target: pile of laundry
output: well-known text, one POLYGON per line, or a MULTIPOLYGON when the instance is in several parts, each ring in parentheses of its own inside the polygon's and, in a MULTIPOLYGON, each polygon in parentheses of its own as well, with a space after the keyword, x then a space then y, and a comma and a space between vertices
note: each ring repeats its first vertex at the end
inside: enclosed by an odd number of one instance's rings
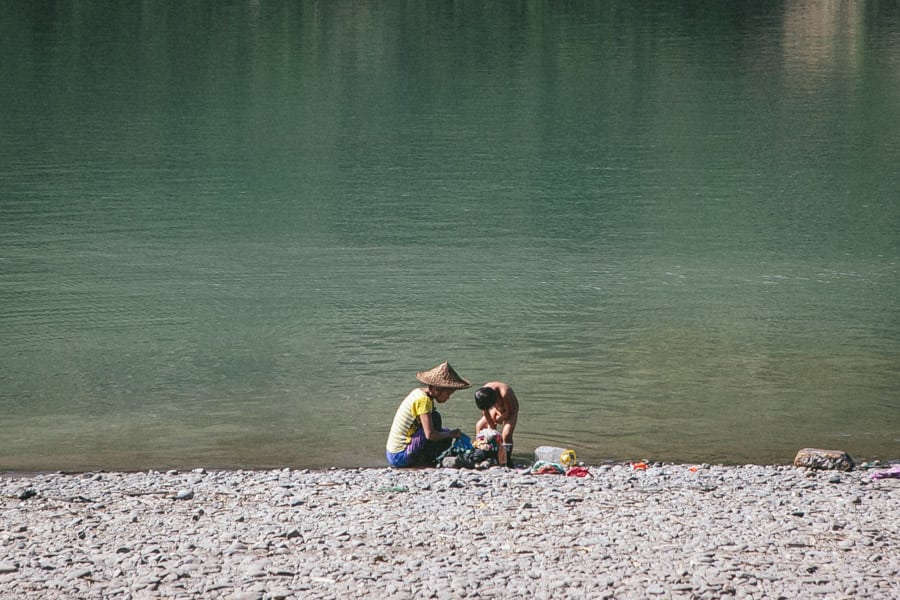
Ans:
POLYGON ((501 435, 496 429, 482 429, 473 440, 464 434, 455 440, 449 449, 440 454, 436 459, 437 466, 451 468, 484 469, 507 463, 505 453, 501 443, 501 435))
MULTIPOLYGON (((451 447, 436 457, 436 466, 445 468, 468 469, 485 469, 495 466, 507 464, 506 451, 502 444, 502 438, 499 431, 489 428, 479 431, 474 440, 464 434, 455 440, 451 447)), ((536 460, 525 472, 529 474, 556 474, 579 477, 587 477, 591 475, 587 467, 578 465, 536 460)))

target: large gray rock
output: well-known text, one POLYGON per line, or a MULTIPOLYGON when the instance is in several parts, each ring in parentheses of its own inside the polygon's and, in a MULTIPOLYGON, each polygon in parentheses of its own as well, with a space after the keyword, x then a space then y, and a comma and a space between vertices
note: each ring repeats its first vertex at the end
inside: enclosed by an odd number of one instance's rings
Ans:
POLYGON ((805 448, 798 451, 793 464, 797 467, 802 467, 819 470, 829 470, 852 471, 855 466, 853 459, 845 452, 838 450, 829 450, 810 448, 805 448))

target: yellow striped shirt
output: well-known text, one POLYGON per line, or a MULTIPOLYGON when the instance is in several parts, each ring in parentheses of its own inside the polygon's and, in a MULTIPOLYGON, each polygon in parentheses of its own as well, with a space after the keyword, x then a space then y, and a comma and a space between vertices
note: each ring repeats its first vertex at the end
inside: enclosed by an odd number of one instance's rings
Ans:
POLYGON ((388 452, 394 453, 403 451, 410 441, 412 437, 421 426, 419 418, 422 414, 430 413, 433 409, 433 401, 423 390, 416 388, 403 401, 396 412, 387 441, 386 448, 388 452))

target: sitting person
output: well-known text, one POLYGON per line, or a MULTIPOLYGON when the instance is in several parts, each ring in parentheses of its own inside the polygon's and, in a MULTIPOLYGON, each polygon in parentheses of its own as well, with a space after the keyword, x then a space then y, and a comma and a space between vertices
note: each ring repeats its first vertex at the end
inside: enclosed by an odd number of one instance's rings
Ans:
POLYGON ((412 390, 397 409, 386 444, 386 456, 389 464, 394 467, 433 466, 437 456, 450 447, 454 439, 462 435, 461 429, 442 429, 441 415, 434 408, 435 403, 441 404, 447 402, 452 394, 457 390, 471 387, 471 383, 460 376, 447 361, 430 370, 418 372, 415 377, 426 386, 412 390))
POLYGON ((510 467, 514 441, 513 435, 517 422, 519 410, 519 401, 514 391, 508 384, 496 381, 486 383, 474 393, 476 405, 482 412, 482 416, 475 425, 476 434, 482 430, 488 428, 500 431, 506 460, 506 465, 510 467))

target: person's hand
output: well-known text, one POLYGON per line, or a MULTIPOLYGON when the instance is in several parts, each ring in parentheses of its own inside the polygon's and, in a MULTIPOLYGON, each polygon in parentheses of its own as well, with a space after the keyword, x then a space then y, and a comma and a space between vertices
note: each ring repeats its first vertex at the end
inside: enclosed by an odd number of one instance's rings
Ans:
POLYGON ((455 438, 460 438, 462 435, 462 431, 458 428, 451 430, 450 434, 452 438, 457 439, 455 438))

